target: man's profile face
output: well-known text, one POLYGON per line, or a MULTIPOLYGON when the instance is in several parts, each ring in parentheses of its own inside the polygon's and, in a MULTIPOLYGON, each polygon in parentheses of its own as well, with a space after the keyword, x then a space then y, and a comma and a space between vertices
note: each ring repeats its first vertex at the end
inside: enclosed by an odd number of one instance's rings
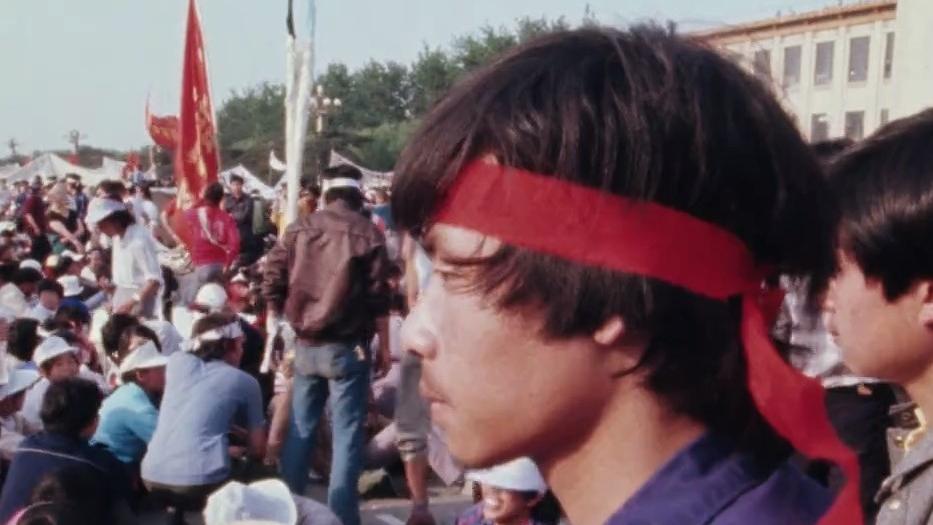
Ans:
POLYGON ((231 190, 234 195, 240 196, 242 193, 243 187, 243 183, 239 181, 233 181, 231 184, 231 190))
POLYGON ((422 392, 430 405, 432 421, 444 431, 451 453, 469 467, 486 467, 524 454, 539 458, 580 444, 598 419, 614 384, 604 360, 607 353, 595 344, 591 335, 561 339, 545 339, 542 334, 543 314, 536 308, 500 310, 491 299, 467 287, 479 269, 452 265, 451 259, 491 255, 500 246, 499 242, 470 230, 437 224, 425 236, 425 246, 433 261, 433 271, 402 330, 403 348, 423 357, 422 392))

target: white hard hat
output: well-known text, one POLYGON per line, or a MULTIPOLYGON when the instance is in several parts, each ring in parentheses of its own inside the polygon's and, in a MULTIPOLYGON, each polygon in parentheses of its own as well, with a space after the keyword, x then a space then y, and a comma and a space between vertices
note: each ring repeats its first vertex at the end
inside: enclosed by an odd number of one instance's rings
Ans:
POLYGON ((31 268, 36 270, 40 272, 43 270, 42 266, 40 262, 34 259, 26 259, 21 261, 18 267, 22 269, 27 268, 31 268))
POLYGON ((120 211, 127 211, 126 205, 120 201, 108 198, 94 198, 89 203, 85 222, 89 225, 95 225, 109 216, 120 211))
POLYGON ((233 480, 209 496, 203 514, 206 525, 225 525, 240 522, 292 525, 297 522, 298 516, 296 505, 289 489, 282 481, 275 479, 268 479, 247 485, 233 480))
POLYGON ((548 489, 547 485, 536 465, 530 458, 524 457, 488 469, 471 471, 466 474, 466 479, 501 489, 525 492, 535 492, 540 495, 545 494, 548 489))
POLYGON ((63 288, 63 293, 64 297, 70 297, 79 295, 84 292, 84 288, 79 277, 72 275, 66 275, 59 278, 58 282, 63 288))
POLYGON ((213 312, 219 312, 223 310, 226 305, 228 300, 228 296, 224 288, 220 284, 214 283, 207 283, 200 288, 195 298, 195 303, 206 307, 213 312))
POLYGON ((78 349, 67 343, 63 338, 56 336, 49 336, 37 346, 33 355, 33 361, 40 367, 46 362, 59 356, 69 353, 77 354, 78 349))
POLYGON ((8 382, 0 387, 0 400, 4 399, 24 391, 33 385, 39 379, 39 375, 36 371, 27 369, 19 369, 12 372, 9 377, 8 382))
POLYGON ((147 341, 138 347, 125 357, 119 367, 120 374, 124 374, 136 370, 154 368, 165 366, 168 360, 158 349, 152 341, 147 341))

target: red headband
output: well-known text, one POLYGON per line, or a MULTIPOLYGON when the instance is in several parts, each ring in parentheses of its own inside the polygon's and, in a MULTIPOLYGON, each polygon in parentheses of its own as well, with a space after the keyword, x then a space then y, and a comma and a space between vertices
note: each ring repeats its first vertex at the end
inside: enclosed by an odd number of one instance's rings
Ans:
POLYGON ((654 203, 637 201, 550 177, 476 160, 465 167, 458 176, 435 217, 436 222, 467 228, 496 238, 508 244, 554 255, 575 262, 658 279, 715 299, 743 296, 741 335, 748 368, 748 387, 759 411, 772 426, 800 452, 810 457, 832 461, 841 467, 848 481, 830 509, 822 518, 819 525, 847 525, 863 522, 858 496, 858 465, 855 455, 838 438, 827 417, 822 385, 792 369, 777 353, 768 334, 762 302, 762 280, 766 276, 740 239, 715 225, 676 210, 654 203))

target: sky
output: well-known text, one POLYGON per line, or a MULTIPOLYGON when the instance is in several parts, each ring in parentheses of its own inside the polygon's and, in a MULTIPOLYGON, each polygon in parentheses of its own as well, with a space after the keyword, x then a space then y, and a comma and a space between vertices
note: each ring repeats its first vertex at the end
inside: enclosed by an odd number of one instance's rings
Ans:
MULTIPOLYGON (((66 149, 69 130, 77 129, 84 136, 83 143, 120 150, 150 144, 144 125, 144 109, 148 95, 154 114, 176 114, 181 77, 181 59, 187 0, 0 0, 0 157, 10 153, 5 143, 15 137, 22 155, 38 150, 66 149)), ((411 63, 424 46, 447 47, 455 37, 475 31, 484 25, 511 26, 520 16, 564 18, 577 24, 588 7, 601 23, 618 26, 649 19, 676 21, 684 29, 697 29, 838 4, 838 0, 318 0, 317 17, 316 68, 319 72, 332 62, 342 62, 354 69, 373 59, 411 63)), ((234 91, 266 81, 282 82, 284 75, 285 23, 286 0, 199 0, 215 108, 234 91)))

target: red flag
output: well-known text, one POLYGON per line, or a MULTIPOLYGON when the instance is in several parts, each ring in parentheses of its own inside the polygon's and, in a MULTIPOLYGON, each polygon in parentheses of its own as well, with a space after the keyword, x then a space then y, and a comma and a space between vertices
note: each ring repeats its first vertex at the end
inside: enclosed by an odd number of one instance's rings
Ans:
POLYGON ((218 180, 219 160, 213 107, 211 102, 202 34, 195 0, 189 0, 185 49, 184 53, 180 111, 178 119, 178 135, 174 161, 175 179, 178 190, 175 209, 171 219, 172 228, 190 248, 190 235, 181 218, 181 211, 194 207, 200 199, 203 189, 209 184, 218 180))
POLYGON ((150 135, 154 142, 161 147, 168 150, 175 150, 177 146, 178 136, 178 127, 179 125, 177 116, 160 116, 152 115, 149 110, 149 101, 147 100, 145 113, 146 121, 146 125, 150 135))

